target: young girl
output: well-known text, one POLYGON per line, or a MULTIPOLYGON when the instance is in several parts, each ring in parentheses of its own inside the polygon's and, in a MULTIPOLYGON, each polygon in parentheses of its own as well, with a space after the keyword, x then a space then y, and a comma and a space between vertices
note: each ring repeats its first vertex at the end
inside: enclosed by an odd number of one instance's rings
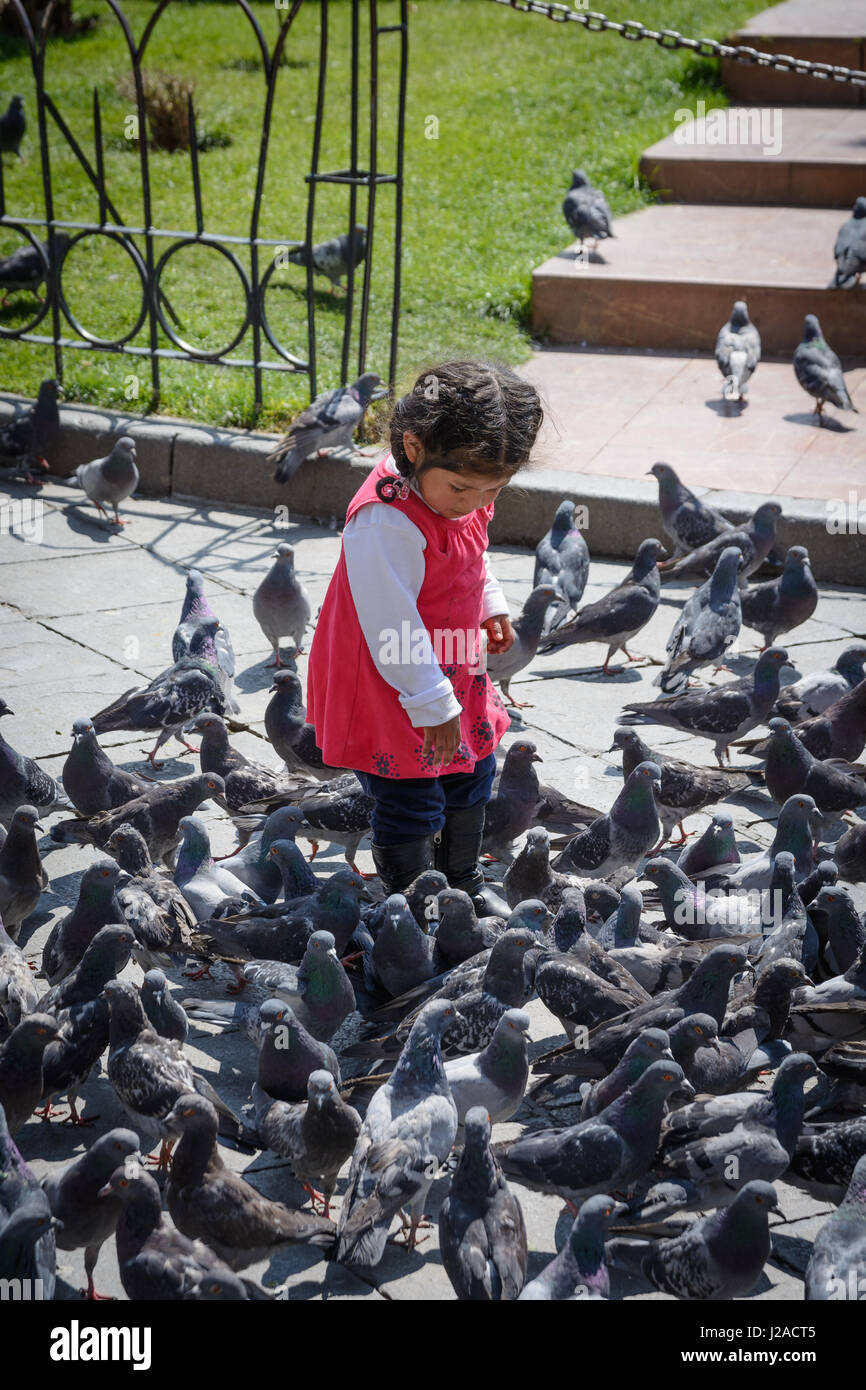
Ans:
POLYGON ((485 882, 478 861, 495 766, 494 751, 510 721, 484 670, 479 627, 485 628, 490 652, 506 652, 515 640, 503 594, 488 566, 487 531, 498 493, 527 462, 543 416, 536 389, 509 370, 473 361, 452 361, 422 373, 411 392, 396 403, 390 424, 391 453, 374 469, 349 504, 340 557, 321 610, 309 658, 307 715, 327 764, 353 769, 373 801, 373 860, 387 894, 404 890, 426 867, 440 868, 450 885, 476 895, 485 882))

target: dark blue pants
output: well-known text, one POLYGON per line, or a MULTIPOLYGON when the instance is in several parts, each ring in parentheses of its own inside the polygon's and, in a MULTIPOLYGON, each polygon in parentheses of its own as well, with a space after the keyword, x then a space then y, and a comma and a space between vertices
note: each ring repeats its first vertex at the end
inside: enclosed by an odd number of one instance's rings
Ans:
POLYGON ((445 774, 435 777, 394 779, 359 771, 355 772, 364 789, 376 801, 371 818, 374 843, 382 846, 402 844, 434 834, 444 827, 447 809, 465 809, 488 801, 496 769, 496 757, 492 754, 478 762, 472 772, 445 774))

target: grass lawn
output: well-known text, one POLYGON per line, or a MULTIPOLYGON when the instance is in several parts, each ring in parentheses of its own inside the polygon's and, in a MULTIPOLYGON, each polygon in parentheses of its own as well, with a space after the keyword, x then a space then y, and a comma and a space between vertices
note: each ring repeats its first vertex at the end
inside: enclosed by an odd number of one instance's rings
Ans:
MULTIPOLYGON (((402 292, 398 387, 429 362, 450 355, 490 355, 515 364, 529 356, 528 311, 531 269, 571 239, 560 209, 572 166, 582 165, 605 191, 616 215, 653 200, 635 174, 641 150, 672 129, 674 111, 703 97, 710 105, 726 104, 713 62, 507 10, 486 0, 418 0, 410 5, 402 292)), ((200 155, 205 231, 246 236, 253 199, 265 86, 252 30, 235 4, 173 2, 156 27, 144 66, 193 79, 197 120, 214 144, 200 155)), ((104 0, 79 0, 77 12, 96 11, 100 24, 75 41, 50 43, 45 86, 93 162, 93 87, 100 92, 108 193, 128 225, 142 225, 139 156, 124 138, 124 123, 134 107, 124 89, 129 69, 121 32, 104 0)), ((277 86, 260 236, 302 240, 317 76, 319 5, 307 0, 292 28, 277 86)), ((232 338, 240 322, 237 274, 217 252, 197 246, 174 256, 162 281, 190 343, 211 350, 232 338)), ((102 237, 88 237, 71 251, 63 276, 67 300, 78 321, 98 336, 121 334, 134 324, 141 297, 127 253, 102 237)), ((252 373, 208 365, 163 361, 160 411, 222 424, 253 424, 252 373)), ((149 364, 126 356, 87 349, 64 352, 65 399, 136 410, 149 409, 149 364)), ((30 60, 19 42, 0 37, 3 110, 13 92, 24 94, 29 125, 20 160, 3 157, 7 216, 44 216, 30 60)), ((604 12, 697 36, 721 36, 764 7, 764 0, 612 0, 604 12)), ((348 165, 348 65, 350 4, 331 0, 326 122, 320 169, 348 165)), ((386 374, 388 361, 393 189, 379 189, 366 366, 386 374)), ((195 227, 189 154, 150 153, 154 226, 189 231, 195 227)), ((65 142, 49 121, 56 218, 99 220, 96 194, 65 142)), ((291 266, 276 273, 265 304, 275 331, 290 350, 306 357, 304 270, 291 266)), ((342 296, 316 280, 319 390, 338 384, 342 335, 342 296)), ((0 340, 0 389, 33 394, 43 376, 54 373, 52 348, 0 340)), ((397 34, 380 38, 380 170, 394 168, 397 34)), ((263 426, 283 425, 307 401, 307 376, 265 372, 263 426)), ((348 226, 348 189, 319 185, 315 239, 336 235, 348 226)), ((19 292, 0 313, 4 328, 30 320, 36 301, 19 292)), ((254 0, 251 5, 271 42, 286 12, 254 0)), ((121 0, 136 37, 153 9, 146 0, 121 0)), ((361 162, 367 164, 367 68, 362 66, 361 162)), ((379 24, 398 19, 396 0, 379 0, 379 24)), ((17 233, 0 227, 0 255, 21 243, 17 233)), ((249 330, 235 355, 251 356, 249 330)), ((364 221, 366 190, 360 190, 358 220, 364 221)), ((235 248, 248 271, 248 252, 235 248)))

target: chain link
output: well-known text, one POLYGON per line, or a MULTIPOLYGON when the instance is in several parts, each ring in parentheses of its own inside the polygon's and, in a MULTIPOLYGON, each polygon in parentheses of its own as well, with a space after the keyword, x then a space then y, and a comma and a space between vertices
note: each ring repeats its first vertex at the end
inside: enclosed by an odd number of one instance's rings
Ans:
POLYGON ((771 54, 746 46, 734 46, 706 38, 696 39, 686 37, 673 30, 654 31, 635 20, 615 21, 598 12, 578 10, 552 0, 491 0, 520 12, 538 14, 556 22, 576 22, 591 32, 613 32, 630 42, 648 38, 667 50, 684 49, 705 57, 729 58, 744 64, 752 64, 775 70, 818 79, 849 83, 858 86, 866 86, 866 72, 845 67, 814 62, 783 54, 771 54))

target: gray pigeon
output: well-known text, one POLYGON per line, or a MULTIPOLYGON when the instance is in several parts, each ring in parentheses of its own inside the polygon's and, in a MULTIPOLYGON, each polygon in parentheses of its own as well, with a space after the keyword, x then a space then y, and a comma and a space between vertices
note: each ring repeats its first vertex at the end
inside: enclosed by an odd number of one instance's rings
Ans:
POLYGON ((503 653, 486 653, 486 671, 494 682, 500 686, 504 699, 515 708, 531 707, 530 702, 519 702, 510 696, 510 681, 521 671, 531 663, 535 656, 547 610, 556 598, 556 589, 550 584, 543 584, 535 586, 526 600, 520 615, 514 622, 515 641, 509 650, 503 653))
POLYGON ((604 194, 590 183, 589 178, 583 170, 573 170, 571 185, 563 203, 563 214, 573 234, 580 242, 579 256, 583 257, 583 241, 590 238, 593 242, 595 251, 598 241, 614 237, 612 229, 612 214, 604 194))
POLYGON ((568 499, 558 505, 552 526, 536 547, 533 587, 552 584, 557 591, 559 602, 550 619, 549 626, 556 626, 571 612, 576 612, 588 579, 590 560, 588 545, 574 523, 575 504, 568 499))
POLYGON ((0 1248, 0 1278, 41 1279, 43 1297, 49 1300, 54 1297, 56 1264, 55 1231, 49 1220, 43 1224, 42 1234, 33 1240, 33 1229, 27 1221, 22 1226, 9 1228, 8 1222, 22 1207, 36 1215, 35 1208, 40 1207, 43 1217, 51 1217, 50 1208, 37 1180, 26 1164, 9 1132, 4 1110, 0 1103, 0 1232, 3 1238, 0 1248))
POLYGON ((839 357, 828 345, 824 339, 820 324, 815 315, 809 314, 805 317, 803 338, 793 355, 793 368, 798 381, 805 391, 816 400, 814 413, 821 419, 824 404, 830 402, 842 410, 858 411, 852 401, 844 380, 839 357))
POLYGON ((834 856, 841 877, 851 883, 866 882, 866 825, 860 824, 851 827, 843 833, 835 847, 834 856))
POLYGON ((294 1174, 307 1191, 314 1209, 321 1207, 321 1214, 327 1217, 340 1170, 352 1155, 361 1129, 361 1119, 357 1112, 341 1098, 333 1076, 328 1071, 314 1070, 308 1077, 306 1100, 296 1104, 273 1100, 257 1083, 253 1083, 252 1092, 257 1131, 263 1144, 281 1157, 288 1160, 294 1174))
POLYGON ((864 680, 864 663, 866 659, 866 644, 857 641, 845 647, 831 668, 807 675, 782 688, 773 712, 795 724, 822 713, 843 696, 847 694, 864 680))
POLYGON ((134 954, 138 963, 145 969, 186 958, 193 950, 191 931, 195 924, 195 916, 181 891, 165 871, 157 870, 153 864, 144 838, 134 826, 122 824, 106 839, 105 848, 117 862, 124 875, 116 899, 125 920, 135 934, 134 954))
POLYGON ((315 273, 327 277, 333 286, 341 287, 342 278, 349 275, 350 264, 357 268, 367 257, 367 228, 362 224, 356 224, 352 234, 346 233, 311 246, 301 245, 291 249, 288 253, 288 261, 306 268, 310 263, 315 273))
POLYGON ((21 805, 13 814, 7 835, 0 849, 0 915, 12 940, 16 940, 23 922, 35 909, 43 892, 48 886, 48 876, 42 864, 36 842, 36 829, 41 827, 35 806, 21 805))
POLYGON ((229 868, 213 860, 207 827, 204 821, 194 816, 184 816, 178 824, 183 837, 178 853, 174 876, 174 880, 193 912, 198 923, 209 920, 220 907, 230 899, 252 904, 256 897, 249 888, 232 874, 229 868))
MULTIPOLYGON (((592 1084, 588 1082, 581 1087, 582 1102, 580 1116, 582 1120, 597 1116, 633 1085, 653 1062, 676 1060, 670 1050, 669 1034, 662 1029, 647 1028, 631 1041, 620 1060, 609 1073, 592 1084)), ((587 1064, 586 1070, 590 1074, 598 1069, 597 1064, 587 1064)))
POLYGON ((193 569, 188 572, 184 599, 179 621, 172 638, 172 659, 176 663, 189 656, 197 655, 217 668, 219 686, 231 713, 238 713, 239 707, 233 696, 233 682, 235 671, 235 656, 229 632, 214 613, 204 592, 204 577, 200 571, 193 569))
MULTIPOLYGON (((0 259, 0 289, 4 294, 0 307, 5 307, 9 295, 18 291, 28 291, 41 300, 38 289, 45 279, 50 261, 50 243, 46 240, 38 247, 28 243, 16 248, 12 253, 0 259)), ((62 258, 70 239, 68 234, 57 232, 55 237, 58 259, 62 258)), ((5 118, 0 116, 0 128, 5 118)), ((2 134, 0 134, 0 148, 2 148, 2 134)))
POLYGON ((323 781, 330 779, 342 770, 325 765, 321 752, 317 745, 315 729, 306 721, 300 680, 293 670, 276 671, 271 689, 272 697, 265 710, 264 720, 267 737, 277 753, 285 762, 289 772, 305 773, 323 781))
POLYGON ((39 999, 37 1005, 38 1011, 60 1016, 61 1011, 93 1000, 100 994, 106 983, 124 969, 130 958, 133 941, 129 928, 121 924, 108 924, 100 929, 89 943, 79 963, 59 982, 51 986, 39 999))
POLYGON ((21 159, 20 146, 26 130, 26 119, 24 111, 24 103, 22 95, 14 95, 11 99, 7 109, 0 118, 0 153, 14 153, 21 159))
MULTIPOLYGON (((189 751, 197 753, 198 749, 186 742, 181 733, 198 714, 206 710, 222 715, 227 708, 218 667, 198 655, 191 654, 181 658, 142 687, 128 690, 92 717, 93 729, 98 733, 120 730, 159 731, 157 742, 147 757, 156 770, 163 765, 154 760, 159 749, 173 734, 189 751)), ((198 650, 212 640, 219 626, 217 618, 204 619, 194 642, 194 650, 198 650)))
POLYGON ((266 903, 273 903, 279 895, 282 879, 278 865, 268 852, 277 840, 294 840, 302 818, 301 810, 295 806, 279 807, 266 817, 260 817, 261 828, 252 833, 246 845, 231 857, 231 872, 249 887, 266 903))
POLYGON ((761 343, 758 331, 750 320, 746 301, 738 300, 734 304, 730 319, 719 331, 715 349, 716 362, 724 378, 723 395, 725 399, 742 400, 747 390, 747 384, 761 359, 761 343))
POLYGON ((814 614, 818 601, 818 591, 810 566, 808 551, 803 546, 793 546, 786 553, 783 575, 750 588, 742 595, 742 622, 764 635, 764 648, 772 646, 778 637, 801 625, 814 614))
POLYGON ((860 278, 866 268, 866 197, 860 196, 855 201, 851 217, 843 224, 838 233, 833 252, 837 268, 830 288, 852 288, 859 285, 860 278))
POLYGON ((512 1117, 519 1108, 524 1096, 529 1072, 527 1051, 529 1038, 530 1017, 523 1009, 509 1009, 503 1013, 486 1048, 479 1052, 449 1059, 445 1063, 445 1071, 458 1114, 458 1125, 463 1126, 469 1111, 474 1107, 483 1107, 492 1123, 504 1122, 512 1117))
POLYGON ((623 775, 626 779, 641 762, 652 761, 661 769, 661 790, 656 799, 662 830, 662 843, 670 838, 675 827, 679 825, 681 840, 672 843, 674 847, 687 843, 682 822, 687 815, 693 814, 727 797, 748 789, 752 784, 748 773, 728 772, 699 766, 649 748, 633 728, 622 727, 615 730, 611 752, 621 748, 623 775))
POLYGON ((772 1251, 767 1216, 778 1209, 776 1189, 768 1182, 757 1180, 748 1183, 738 1192, 731 1205, 702 1217, 678 1236, 651 1242, 617 1236, 607 1244, 608 1259, 617 1266, 642 1275, 660 1291, 685 1300, 729 1300, 751 1294, 772 1251))
POLYGON ((510 1190, 490 1146, 491 1119, 482 1104, 471 1108, 465 1118, 465 1140, 463 1150, 438 1218, 440 1251, 445 1271, 459 1299, 466 1301, 515 1301, 524 1285, 527 1260, 527 1237, 521 1206, 510 1190))
POLYGON ((388 896, 384 906, 384 916, 372 949, 372 963, 376 976, 392 998, 396 998, 430 979, 435 972, 434 961, 435 939, 419 928, 404 896, 398 893, 388 896))
MULTIPOLYGON (((308 1092, 308 1081, 312 1071, 325 1070, 339 1083, 341 1079, 339 1064, 335 1053, 327 1044, 314 1039, 298 1020, 289 1005, 278 999, 270 999, 260 1005, 258 1021, 250 1020, 247 1026, 248 1034, 259 1048, 257 1084, 271 1098, 294 1104, 304 1101, 308 1092)), ((193 1017, 192 1001, 184 1000, 184 1006, 193 1017)))
POLYGON ((77 902, 73 909, 55 923, 45 943, 42 958, 42 972, 51 985, 59 983, 79 964, 88 946, 101 928, 109 924, 121 924, 121 916, 114 899, 120 872, 118 865, 107 859, 101 859, 90 865, 81 878, 77 902))
POLYGON ((814 757, 803 744, 787 720, 776 717, 769 721, 770 737, 767 749, 764 776, 767 787, 776 802, 781 805, 796 793, 806 793, 813 797, 819 809, 826 812, 841 812, 862 805, 866 800, 866 779, 831 761, 823 761, 814 757))
POLYGON ((359 846, 364 837, 371 834, 371 817, 375 800, 367 794, 353 773, 321 786, 298 801, 298 809, 302 818, 296 831, 313 845, 311 859, 315 857, 320 839, 343 846, 345 860, 355 872, 359 873, 355 860, 359 846))
MULTIPOLYGON (((805 1301, 823 1301, 837 1299, 857 1299, 861 1297, 862 1282, 866 1277, 866 1157, 861 1157, 856 1164, 843 1202, 830 1216, 815 1238, 805 1276, 805 1301)), ((866 216, 866 199, 857 199, 863 205, 866 216)))
POLYGON ((610 1295, 610 1284, 606 1258, 605 1241, 611 1219, 625 1211, 625 1206, 606 1194, 597 1194, 583 1202, 563 1247, 536 1278, 525 1285, 518 1301, 560 1301, 607 1300, 610 1295))
POLYGON ((143 1008, 151 1025, 160 1036, 183 1044, 186 1040, 188 1032, 188 1019, 182 1006, 169 989, 165 974, 162 970, 155 968, 146 972, 141 987, 141 996, 143 1008))
MULTIPOLYGON (((47 814, 54 810, 73 810, 72 806, 59 783, 41 768, 36 761, 17 752, 0 734, 0 823, 7 829, 16 810, 23 805, 33 806, 37 810, 47 814)), ((4 699, 0 701, 0 717, 14 713, 4 699)))
POLYGON ((789 663, 787 652, 783 648, 771 646, 762 652, 751 675, 717 687, 701 687, 646 703, 626 704, 618 722, 622 725, 656 723, 710 739, 713 743, 720 768, 730 744, 766 720, 779 692, 780 669, 789 663))
POLYGON ((87 718, 77 718, 73 724, 72 733, 73 743, 62 770, 61 776, 64 789, 78 814, 87 817, 122 806, 147 790, 149 783, 138 775, 116 766, 99 745, 92 721, 87 718))
POLYGON ((758 507, 749 522, 733 530, 726 531, 676 561, 665 562, 659 565, 663 581, 699 575, 711 575, 719 557, 727 546, 736 546, 741 550, 743 558, 738 574, 738 583, 741 589, 746 589, 747 580, 766 560, 776 541, 776 524, 783 511, 778 502, 765 502, 758 507))
POLYGON ((661 588, 657 561, 665 553, 659 541, 650 537, 641 542, 632 567, 624 579, 599 600, 582 608, 575 618, 545 635, 539 642, 538 653, 543 654, 577 643, 594 642, 606 644, 608 649, 601 671, 604 675, 617 674, 609 669, 610 660, 616 652, 622 650, 628 662, 641 659, 628 653, 627 644, 651 619, 658 606, 661 588))
POLYGON ((381 379, 375 372, 361 374, 352 384, 319 394, 295 419, 284 437, 269 454, 267 461, 275 465, 274 480, 279 483, 287 482, 305 460, 311 455, 351 444, 355 429, 360 425, 377 388, 381 386, 381 379))
MULTIPOLYGON (((796 727, 797 738, 817 759, 833 758, 852 763, 860 756, 866 744, 866 682, 861 682, 820 713, 802 721, 796 727)), ((767 749, 767 739, 747 741, 741 745, 755 757, 765 756, 767 749)))
POLYGON ((330 1248, 336 1233, 334 1224, 319 1215, 293 1210, 260 1194, 249 1181, 223 1164, 217 1143, 218 1117, 213 1105, 201 1095, 189 1093, 179 1096, 164 1121, 168 1131, 180 1136, 165 1186, 166 1204, 175 1227, 190 1239, 203 1241, 235 1272, 288 1246, 302 1245, 330 1248))
POLYGON ((11 938, 0 919, 0 1043, 14 1029, 24 1016, 35 1011, 38 999, 38 992, 28 963, 22 952, 11 938))
POLYGON ((299 655, 303 650, 304 632, 311 615, 309 596, 304 586, 297 578, 294 567, 294 550, 291 545, 283 543, 278 546, 274 565, 258 586, 253 596, 253 613, 264 635, 273 648, 274 660, 267 664, 278 667, 283 665, 279 649, 280 638, 287 635, 292 637, 299 655))
POLYGON ((700 836, 682 849, 676 865, 691 878, 697 878, 711 873, 718 868, 726 871, 742 862, 736 843, 732 812, 723 809, 714 813, 710 822, 700 836))
POLYGON ((102 1245, 114 1234, 121 1211, 121 1202, 113 1197, 99 1197, 99 1192, 126 1158, 140 1159, 138 1137, 129 1129, 115 1128, 96 1138, 80 1157, 45 1177, 42 1185, 53 1215, 58 1221, 56 1236, 58 1248, 68 1251, 84 1248, 84 1264, 87 1281, 86 1298, 92 1300, 103 1297, 96 1293, 93 1276, 102 1245))
POLYGON ((77 467, 74 475, 77 482, 102 515, 108 516, 105 504, 110 505, 114 512, 114 524, 120 527, 129 523, 119 519, 118 506, 133 494, 139 482, 139 473, 136 464, 136 442, 128 436, 123 436, 114 443, 110 454, 77 467))
POLYGON ((494 782, 490 799, 486 807, 482 845, 486 853, 503 862, 510 863, 513 858, 513 843, 532 823, 540 797, 540 786, 533 764, 542 761, 534 743, 528 740, 520 740, 508 747, 503 764, 494 782))
POLYGON ((669 464, 658 462, 648 472, 656 477, 659 487, 659 503, 664 529, 675 543, 675 550, 672 559, 678 559, 683 555, 704 545, 723 533, 733 530, 731 524, 715 510, 705 504, 681 482, 674 469, 669 464))
MULTIPOLYGON (((0 454, 12 456, 21 462, 12 468, 14 473, 23 471, 24 480, 40 486, 42 480, 34 477, 32 471, 35 467, 42 475, 50 472, 51 462, 57 459, 60 440, 60 419, 57 396, 58 384, 56 378, 47 378, 41 382, 36 401, 16 415, 0 432, 0 454)), ((64 234, 56 234, 59 251, 68 241, 64 234)), ((27 247, 12 255, 27 255, 27 247)), ((42 273, 41 264, 38 269, 42 273)))
POLYGON ((866 1152, 866 1118, 861 1114, 854 1118, 816 1128, 801 1135, 797 1142, 793 1160, 786 1176, 786 1181, 809 1192, 818 1200, 840 1204, 843 1200, 857 1162, 866 1152))
POLYGON ((741 623, 741 606, 738 582, 738 571, 743 554, 737 546, 728 546, 719 555, 713 574, 686 602, 666 643, 667 663, 654 682, 667 694, 675 694, 687 688, 691 676, 705 665, 713 664, 716 670, 720 669, 726 652, 737 640, 741 623))
POLYGON ((14 1136, 25 1124, 42 1097, 43 1085, 43 1054, 57 1033, 60 1026, 51 1015, 35 1012, 24 1017, 0 1047, 0 1104, 5 1112, 8 1133, 14 1136))
POLYGON ((811 796, 797 793, 786 801, 780 811, 773 841, 768 849, 756 853, 728 872, 719 883, 726 889, 766 889, 770 887, 774 861, 780 852, 793 854, 795 878, 799 883, 811 870, 814 863, 814 843, 816 830, 822 819, 811 796))
POLYGON ((660 829, 656 798, 661 786, 661 773, 657 764, 649 762, 640 764, 630 775, 610 811, 568 842, 553 864, 553 869, 577 872, 579 876, 589 878, 608 877, 626 867, 634 871, 638 863, 659 840, 660 829))
POLYGON ((824 958, 825 964, 831 975, 843 973, 852 966, 866 944, 866 923, 859 914, 849 892, 839 885, 822 887, 809 907, 809 916, 822 938, 826 938, 824 958))

